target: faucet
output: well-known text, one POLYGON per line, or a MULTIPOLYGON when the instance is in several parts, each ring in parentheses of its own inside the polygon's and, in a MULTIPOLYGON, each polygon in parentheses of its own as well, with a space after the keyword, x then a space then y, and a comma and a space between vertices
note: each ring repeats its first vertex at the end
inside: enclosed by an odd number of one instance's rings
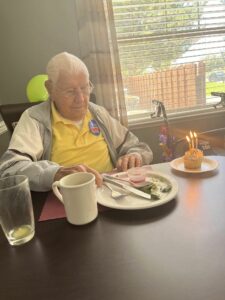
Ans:
POLYGON ((155 110, 152 114, 151 112, 151 117, 153 118, 157 117, 161 117, 162 114, 163 117, 165 122, 166 121, 167 123, 167 116, 164 104, 162 104, 164 103, 158 100, 152 100, 152 102, 155 106, 155 110))
POLYGON ((152 100, 152 102, 155 106, 155 110, 151 115, 152 118, 158 118, 162 116, 164 124, 160 126, 159 143, 160 148, 161 146, 163 159, 165 161, 169 161, 173 159, 174 153, 174 147, 175 137, 171 134, 171 130, 168 121, 166 110, 164 104, 164 103, 158 100, 152 100))
POLYGON ((221 98, 220 102, 216 103, 218 104, 213 105, 215 109, 216 108, 217 108, 218 105, 223 105, 221 106, 225 107, 225 92, 211 92, 211 95, 216 96, 222 97, 221 98))

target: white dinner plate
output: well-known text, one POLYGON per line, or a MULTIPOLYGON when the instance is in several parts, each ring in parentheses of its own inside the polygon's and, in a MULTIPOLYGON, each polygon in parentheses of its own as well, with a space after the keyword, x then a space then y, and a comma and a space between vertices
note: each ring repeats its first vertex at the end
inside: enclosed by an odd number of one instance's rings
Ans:
MULTIPOLYGON (((103 186, 97 189, 97 199, 98 203, 104 206, 116 209, 126 210, 130 210, 145 209, 153 207, 162 205, 174 199, 178 192, 178 185, 175 179, 170 176, 164 174, 159 172, 147 171, 147 176, 146 180, 150 181, 154 180, 158 180, 166 184, 170 184, 172 188, 169 192, 165 193, 161 193, 159 200, 148 200, 133 194, 130 194, 122 198, 116 199, 111 198, 111 191, 107 187, 103 185, 103 186)), ((120 187, 112 186, 116 190, 121 191, 120 187)), ((121 175, 125 174, 125 172, 122 172, 121 175)))
POLYGON ((205 157, 203 159, 202 163, 201 168, 195 169, 188 169, 184 167, 184 164, 183 157, 179 157, 181 158, 174 159, 174 160, 170 162, 171 167, 175 170, 187 173, 203 173, 212 171, 218 168, 218 162, 215 160, 205 157))

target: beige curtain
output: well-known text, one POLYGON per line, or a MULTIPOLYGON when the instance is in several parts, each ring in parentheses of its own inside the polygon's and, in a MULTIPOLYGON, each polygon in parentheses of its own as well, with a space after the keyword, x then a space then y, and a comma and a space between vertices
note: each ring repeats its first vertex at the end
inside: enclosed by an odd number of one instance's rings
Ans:
POLYGON ((128 122, 124 96, 120 64, 113 17, 112 5, 111 0, 75 0, 75 12, 79 35, 79 41, 81 52, 81 58, 85 63, 89 69, 91 81, 93 82, 95 87, 94 92, 96 95, 98 104, 104 106, 109 111, 111 115, 118 119, 123 124, 127 126, 128 122))

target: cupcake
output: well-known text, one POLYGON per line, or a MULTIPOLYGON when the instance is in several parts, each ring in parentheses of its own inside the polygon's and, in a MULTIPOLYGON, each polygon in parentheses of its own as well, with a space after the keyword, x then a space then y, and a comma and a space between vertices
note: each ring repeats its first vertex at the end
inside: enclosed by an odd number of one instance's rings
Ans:
POLYGON ((201 168, 201 166, 203 158, 203 152, 200 150, 196 148, 191 148, 191 149, 185 152, 184 159, 184 164, 185 168, 190 169, 197 169, 201 168))

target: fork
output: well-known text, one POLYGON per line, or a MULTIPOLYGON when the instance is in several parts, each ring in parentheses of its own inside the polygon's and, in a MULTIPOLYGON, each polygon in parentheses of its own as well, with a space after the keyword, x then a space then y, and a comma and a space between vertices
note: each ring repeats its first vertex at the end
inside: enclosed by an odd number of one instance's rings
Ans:
POLYGON ((120 192, 113 189, 108 183, 104 182, 104 185, 110 189, 111 191, 111 197, 115 199, 118 199, 126 196, 129 194, 126 192, 120 192))

